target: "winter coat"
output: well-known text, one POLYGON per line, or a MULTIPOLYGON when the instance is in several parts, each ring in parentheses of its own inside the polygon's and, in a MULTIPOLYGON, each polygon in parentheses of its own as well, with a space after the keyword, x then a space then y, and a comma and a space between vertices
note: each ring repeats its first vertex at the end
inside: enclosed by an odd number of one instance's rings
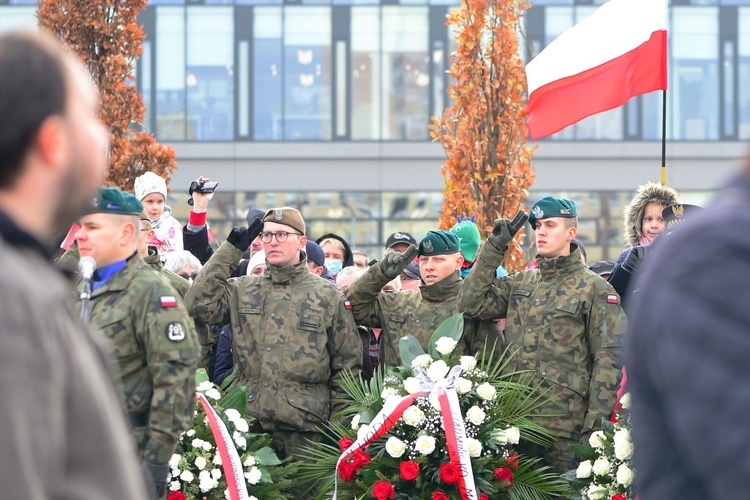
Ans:
POLYGON ((634 197, 628 205, 623 209, 623 231, 625 242, 628 247, 640 246, 643 235, 641 231, 642 222, 646 207, 650 203, 656 203, 664 207, 678 203, 678 194, 676 190, 670 187, 662 185, 656 182, 649 182, 639 186, 634 197))

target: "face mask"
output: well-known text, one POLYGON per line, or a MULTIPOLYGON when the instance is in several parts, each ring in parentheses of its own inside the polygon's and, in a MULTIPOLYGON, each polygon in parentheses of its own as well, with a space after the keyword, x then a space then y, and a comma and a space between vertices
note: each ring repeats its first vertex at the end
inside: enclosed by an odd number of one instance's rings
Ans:
POLYGON ((325 267, 327 268, 331 275, 335 276, 340 272, 343 266, 343 261, 341 260, 325 259, 325 267))

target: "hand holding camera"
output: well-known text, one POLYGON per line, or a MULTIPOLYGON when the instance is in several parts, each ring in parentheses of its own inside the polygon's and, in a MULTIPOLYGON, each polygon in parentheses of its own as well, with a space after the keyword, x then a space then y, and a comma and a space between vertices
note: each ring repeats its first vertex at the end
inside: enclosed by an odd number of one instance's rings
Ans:
POLYGON ((193 207, 193 212, 198 213, 203 213, 207 212, 209 202, 213 197, 219 182, 211 182, 209 178, 201 176, 196 180, 191 183, 189 190, 190 197, 188 200, 188 204, 193 207))

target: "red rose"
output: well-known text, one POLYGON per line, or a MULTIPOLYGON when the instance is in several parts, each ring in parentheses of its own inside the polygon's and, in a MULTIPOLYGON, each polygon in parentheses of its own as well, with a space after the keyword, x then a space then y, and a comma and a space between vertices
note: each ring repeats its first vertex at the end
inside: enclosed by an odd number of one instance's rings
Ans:
POLYGON ((400 475, 401 479, 408 481, 414 481, 418 476, 420 469, 419 464, 413 461, 405 461, 400 463, 399 467, 400 475))
POLYGON ((435 491, 432 496, 432 500, 449 500, 448 496, 442 492, 438 491, 435 491))
POLYGON ((460 475, 460 472, 456 466, 451 463, 447 463, 445 464, 441 464, 439 468, 439 478, 447 484, 454 484, 457 482, 460 475))
POLYGON ((361 467, 371 464, 371 456, 362 450, 355 451, 353 458, 353 464, 358 471, 361 467))
POLYGON ((514 469, 514 470, 518 468, 519 464, 519 456, 517 453, 513 453, 508 456, 506 460, 506 464, 507 464, 509 468, 514 469))
POLYGON ((490 500, 489 494, 483 493, 479 495, 479 500, 490 500))
POLYGON ((388 482, 378 481, 374 483, 373 491, 373 495, 376 499, 381 500, 389 500, 395 498, 395 489, 393 485, 388 482))
POLYGON ((167 495, 167 500, 186 500, 186 497, 182 492, 178 491, 174 491, 176 492, 172 492, 167 495))
POLYGON ((342 452, 348 449, 354 442, 353 440, 345 436, 342 436, 339 442, 340 451, 342 452))
POLYGON ((353 480, 356 474, 357 470, 354 464, 346 461, 344 461, 339 464, 338 470, 341 477, 344 481, 349 482, 353 480))
POLYGON ((501 467, 494 470, 494 477, 496 481, 505 482, 509 483, 505 489, 510 489, 513 485, 513 472, 509 468, 501 467))
POLYGON ((627 497, 621 494, 617 494, 613 496, 611 500, 627 500, 627 497))

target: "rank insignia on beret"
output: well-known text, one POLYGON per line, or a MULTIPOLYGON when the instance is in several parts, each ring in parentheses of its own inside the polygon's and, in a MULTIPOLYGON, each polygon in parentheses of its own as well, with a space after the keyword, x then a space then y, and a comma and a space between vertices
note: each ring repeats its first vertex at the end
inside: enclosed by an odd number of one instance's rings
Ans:
POLYGON ((431 253, 435 250, 431 241, 428 240, 423 243, 423 248, 425 253, 431 253))
POLYGON ((351 310, 352 308, 351 303, 349 301, 345 301, 344 303, 345 307, 347 310, 351 310))
POLYGON ((560 210, 560 214, 563 215, 569 215, 571 214, 571 210, 568 208, 564 208, 560 210))
POLYGON ((171 307, 176 307, 177 305, 177 300, 175 296, 162 296, 161 295, 160 300, 162 307, 166 308, 171 307))
POLYGON ((619 303, 618 298, 616 295, 608 295, 607 298, 607 303, 612 304, 617 304, 619 303))
POLYGON ((283 211, 279 209, 275 209, 277 210, 274 210, 274 218, 279 221, 283 219, 283 211))
POLYGON ((186 337, 186 333, 184 328, 180 322, 174 322, 167 325, 165 332, 169 340, 176 343, 183 341, 186 337))
POLYGON ((544 211, 538 206, 536 206, 532 208, 532 213, 536 219, 540 219, 544 217, 544 211))

